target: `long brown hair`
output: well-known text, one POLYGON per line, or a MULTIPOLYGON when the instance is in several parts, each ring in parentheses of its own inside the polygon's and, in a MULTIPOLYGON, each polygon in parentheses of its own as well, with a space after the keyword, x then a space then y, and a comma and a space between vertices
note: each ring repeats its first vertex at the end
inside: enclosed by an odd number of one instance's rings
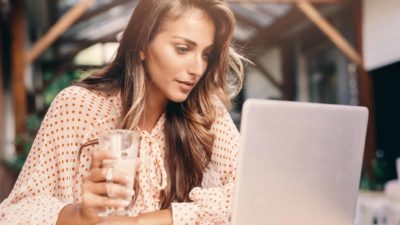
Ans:
POLYGON ((190 8, 196 8, 205 12, 214 22, 216 29, 213 57, 209 62, 206 72, 185 101, 181 103, 169 102, 166 108, 166 120, 165 125, 167 146, 165 156, 165 166, 168 176, 168 184, 161 194, 161 208, 167 208, 173 200, 178 202, 189 201, 189 193, 192 188, 201 185, 204 171, 211 159, 214 137, 211 131, 211 126, 216 117, 215 102, 218 98, 228 109, 231 103, 230 99, 240 90, 243 80, 243 67, 242 63, 243 57, 235 52, 231 46, 232 39, 235 23, 234 15, 225 2, 220 0, 141 0, 136 7, 124 33, 115 58, 108 66, 75 84, 90 89, 110 93, 120 92, 122 104, 122 116, 119 127, 125 129, 135 129, 143 115, 146 104, 146 73, 140 58, 140 51, 147 48, 166 20, 178 17, 181 13, 190 8))

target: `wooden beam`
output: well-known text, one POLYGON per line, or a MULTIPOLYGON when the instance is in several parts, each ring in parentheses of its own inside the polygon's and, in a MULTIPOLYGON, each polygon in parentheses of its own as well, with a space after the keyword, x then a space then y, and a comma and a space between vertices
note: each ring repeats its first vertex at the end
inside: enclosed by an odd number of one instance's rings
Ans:
POLYGON ((26 63, 29 64, 33 62, 37 58, 60 36, 81 16, 86 12, 95 1, 96 0, 82 0, 71 8, 43 37, 36 42, 32 49, 27 52, 25 56, 26 63))
MULTIPOLYGON (((0 110, 0 121, 0 149, 4 149, 4 133, 5 129, 4 124, 5 111, 4 98, 4 89, 3 82, 4 76, 3 55, 4 49, 3 45, 4 39, 3 34, 5 33, 3 20, 0 16, 0 110)), ((0 150, 0 159, 2 159, 4 153, 0 150)))
POLYGON ((24 57, 25 35, 25 23, 24 0, 14 0, 11 13, 11 47, 12 55, 11 53, 12 61, 11 71, 12 77, 12 90, 14 106, 14 110, 16 129, 16 134, 22 134, 25 130, 27 108, 26 93, 26 89, 24 83, 25 66, 24 57))
MULTIPOLYGON (((227 2, 234 3, 247 3, 251 4, 258 3, 281 3, 286 4, 295 3, 303 0, 227 0, 227 2)), ((322 4, 339 4, 344 2, 344 0, 306 0, 311 3, 322 4)))
POLYGON ((324 33, 325 33, 328 37, 350 60, 357 64, 360 68, 364 68, 362 57, 342 35, 323 17, 311 3, 306 0, 299 0, 296 4, 301 11, 324 33))
MULTIPOLYGON (((375 120, 376 118, 374 102, 374 91, 372 78, 370 74, 362 67, 358 69, 359 87, 359 91, 360 105, 367 107, 369 110, 369 119, 368 123, 366 141, 364 155, 363 165, 366 172, 369 178, 373 177, 373 168, 372 161, 374 157, 377 146, 375 120)), ((362 0, 355 0, 356 36, 356 44, 358 51, 362 52, 363 40, 362 11, 362 0)))

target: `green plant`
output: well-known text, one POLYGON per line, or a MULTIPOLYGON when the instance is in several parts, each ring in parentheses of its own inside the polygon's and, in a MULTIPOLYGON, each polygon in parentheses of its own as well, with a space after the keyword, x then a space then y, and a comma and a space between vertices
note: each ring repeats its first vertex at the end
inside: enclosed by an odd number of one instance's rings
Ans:
POLYGON ((14 172, 19 173, 19 172, 22 168, 23 165, 30 150, 37 132, 40 126, 42 119, 38 115, 34 114, 27 116, 26 125, 26 130, 24 133, 17 135, 14 143, 18 150, 15 158, 7 160, 2 161, 3 164, 14 172))
POLYGON ((379 149, 375 152, 375 156, 372 161, 372 174, 370 177, 366 171, 364 170, 362 171, 360 185, 360 189, 373 190, 383 190, 384 186, 387 181, 387 163, 386 159, 384 155, 384 151, 380 149, 379 149))
MULTIPOLYGON (((8 168, 14 172, 19 173, 23 166, 28 155, 34 140, 42 122, 43 118, 39 113, 28 115, 26 122, 26 131, 23 133, 17 135, 14 144, 16 146, 17 152, 16 157, 12 159, 0 161, 3 164, 8 168)), ((44 104, 46 108, 50 106, 51 103, 57 94, 63 89, 71 85, 72 81, 79 79, 90 74, 93 70, 84 71, 78 70, 64 72, 62 75, 55 79, 50 71, 44 73, 44 81, 50 83, 45 88, 43 92, 44 100, 44 104)))

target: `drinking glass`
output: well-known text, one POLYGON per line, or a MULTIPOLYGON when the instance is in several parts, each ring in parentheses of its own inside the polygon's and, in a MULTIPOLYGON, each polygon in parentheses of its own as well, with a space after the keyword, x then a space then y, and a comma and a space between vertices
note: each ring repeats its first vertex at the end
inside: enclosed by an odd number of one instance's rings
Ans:
MULTIPOLYGON (((103 168, 113 168, 113 171, 117 171, 124 174, 130 178, 130 182, 125 186, 133 191, 134 183, 134 179, 136 171, 136 164, 140 141, 140 131, 135 131, 118 129, 116 130, 112 130, 101 133, 99 139, 99 149, 102 151, 113 151, 117 157, 117 159, 109 159, 103 160, 102 165, 103 168)), ((125 207, 111 208, 107 208, 103 211, 99 213, 99 216, 105 217, 106 216, 121 216, 126 215, 131 216, 130 211, 132 196, 130 196, 125 199, 121 199, 129 202, 129 205, 125 207)), ((112 182, 111 180, 106 182, 112 182)))

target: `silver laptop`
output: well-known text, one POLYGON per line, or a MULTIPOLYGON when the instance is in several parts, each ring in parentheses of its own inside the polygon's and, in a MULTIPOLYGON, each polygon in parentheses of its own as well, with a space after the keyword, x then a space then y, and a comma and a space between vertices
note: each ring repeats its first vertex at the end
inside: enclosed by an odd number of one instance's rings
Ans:
POLYGON ((243 108, 241 128, 241 149, 239 165, 238 181, 235 196, 232 225, 353 225, 365 141, 368 116, 368 110, 363 107, 264 100, 252 100, 246 101, 243 108))

